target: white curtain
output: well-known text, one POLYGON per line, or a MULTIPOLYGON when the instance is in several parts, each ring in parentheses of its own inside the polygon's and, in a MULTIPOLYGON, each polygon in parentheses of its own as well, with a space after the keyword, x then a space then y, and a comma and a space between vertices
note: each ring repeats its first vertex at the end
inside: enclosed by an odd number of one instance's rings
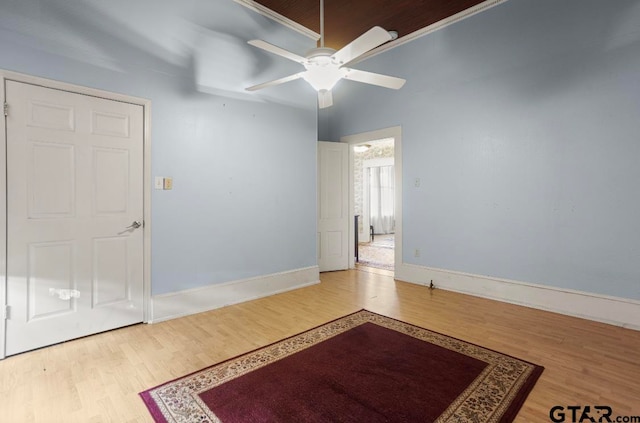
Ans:
POLYGON ((395 185, 394 166, 370 167, 369 187, 370 189, 370 224, 373 226, 375 234, 383 234, 394 233, 395 229, 395 185))

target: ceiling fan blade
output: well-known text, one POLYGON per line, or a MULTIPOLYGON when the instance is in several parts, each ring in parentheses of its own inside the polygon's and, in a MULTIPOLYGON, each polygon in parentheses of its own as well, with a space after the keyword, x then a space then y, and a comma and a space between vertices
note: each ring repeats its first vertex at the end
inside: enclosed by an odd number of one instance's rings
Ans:
POLYGON ((285 77, 267 82, 256 85, 246 88, 247 91, 254 91, 262 89, 271 86, 277 85, 298 79, 303 76, 304 72, 299 73, 295 74, 285 77))
POLYGON ((335 53, 333 56, 342 66, 363 54, 371 50, 388 41, 392 40, 392 36, 384 29, 378 26, 375 26, 335 53))
POLYGON ((392 89, 400 89, 405 84, 406 80, 401 78, 353 69, 347 69, 347 73, 343 78, 364 83, 370 84, 392 89))
POLYGON ((279 47, 261 40, 249 40, 248 43, 249 44, 269 52, 302 64, 307 60, 303 57, 279 47))
POLYGON ((328 90, 321 90, 319 91, 318 92, 318 100, 319 108, 326 108, 332 106, 333 104, 332 92, 328 90))

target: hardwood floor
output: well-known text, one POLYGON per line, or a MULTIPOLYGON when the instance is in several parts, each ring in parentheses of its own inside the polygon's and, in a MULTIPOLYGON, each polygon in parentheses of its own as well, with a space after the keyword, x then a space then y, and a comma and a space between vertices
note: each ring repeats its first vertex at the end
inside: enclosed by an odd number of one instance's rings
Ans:
POLYGON ((0 362, 0 422, 148 422, 152 421, 137 393, 141 391, 223 360, 262 346, 363 308, 528 360, 545 367, 545 371, 525 403, 516 420, 526 422, 549 422, 549 409, 556 405, 607 405, 613 408, 613 416, 640 415, 640 332, 527 308, 396 281, 386 272, 352 271, 321 274, 322 284, 208 312, 152 325, 137 325, 10 357, 0 362))

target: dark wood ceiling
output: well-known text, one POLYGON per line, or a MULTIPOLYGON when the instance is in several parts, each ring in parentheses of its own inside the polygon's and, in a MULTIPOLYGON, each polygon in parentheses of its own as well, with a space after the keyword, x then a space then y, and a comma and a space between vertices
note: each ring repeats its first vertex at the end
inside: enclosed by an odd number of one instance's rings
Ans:
MULTIPOLYGON (((347 44, 372 27, 378 25, 387 30, 396 30, 401 38, 411 33, 485 1, 483 0, 325 0, 325 46, 338 49, 347 44)), ((260 4, 316 32, 320 32, 320 0, 256 0, 260 4)))

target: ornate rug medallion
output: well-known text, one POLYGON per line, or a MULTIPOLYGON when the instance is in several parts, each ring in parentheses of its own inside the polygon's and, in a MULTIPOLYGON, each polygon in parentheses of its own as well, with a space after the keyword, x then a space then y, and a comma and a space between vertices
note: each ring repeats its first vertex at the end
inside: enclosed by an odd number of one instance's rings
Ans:
POLYGON ((156 422, 221 422, 225 423, 281 421, 302 422, 341 421, 396 422, 430 421, 441 422, 511 422, 544 368, 513 357, 368 311, 362 310, 318 327, 149 390, 140 394, 156 422))

